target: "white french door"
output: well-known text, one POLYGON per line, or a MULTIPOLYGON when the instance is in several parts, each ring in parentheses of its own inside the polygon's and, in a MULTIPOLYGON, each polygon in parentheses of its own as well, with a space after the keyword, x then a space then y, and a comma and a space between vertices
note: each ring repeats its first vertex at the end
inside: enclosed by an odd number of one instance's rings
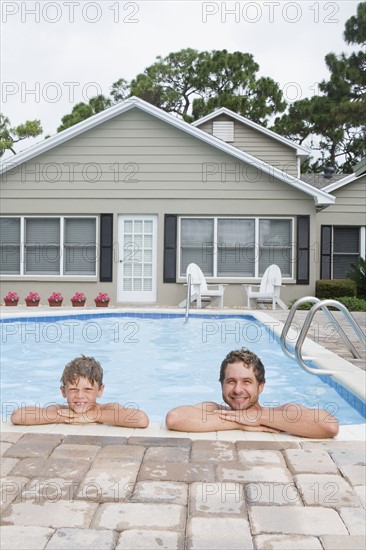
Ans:
POLYGON ((118 220, 119 254, 118 285, 117 293, 119 302, 156 302, 156 274, 157 268, 156 264, 157 248, 157 216, 133 216, 121 215, 118 220))

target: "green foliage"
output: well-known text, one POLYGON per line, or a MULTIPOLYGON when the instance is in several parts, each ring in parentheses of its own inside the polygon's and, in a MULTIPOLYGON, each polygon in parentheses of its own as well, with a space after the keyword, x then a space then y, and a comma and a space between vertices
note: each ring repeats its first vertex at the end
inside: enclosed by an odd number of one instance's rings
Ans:
POLYGON ((334 280, 320 280, 316 281, 316 297, 320 299, 334 299, 334 296, 343 296, 356 297, 356 283, 349 279, 336 279, 334 280))
MULTIPOLYGON (((344 296, 342 297, 333 297, 328 299, 333 299, 337 301, 346 306, 349 311, 366 311, 366 300, 358 298, 351 296, 344 296)), ((303 310, 310 310, 314 303, 310 302, 306 302, 296 309, 303 310)), ((290 309, 296 300, 292 300, 289 305, 290 309)), ((337 307, 330 307, 329 310, 337 310, 337 307)))
POLYGON ((20 141, 30 137, 36 137, 43 132, 40 121, 38 120, 28 120, 24 123, 12 128, 10 126, 10 122, 7 117, 0 113, 0 157, 4 154, 6 150, 9 150, 16 154, 13 145, 20 141))
POLYGON ((355 282, 356 286, 356 293, 358 298, 366 298, 366 262, 364 258, 360 258, 357 265, 355 264, 351 264, 351 268, 347 275, 351 280, 355 282))
POLYGON ((82 102, 75 105, 72 110, 70 114, 65 115, 61 120, 62 124, 58 127, 57 132, 60 132, 104 110, 108 107, 112 105, 112 101, 102 95, 100 95, 90 99, 88 104, 82 102))
MULTIPOLYGON (((275 120, 273 130, 300 144, 304 144, 321 153, 321 157, 318 161, 305 163, 302 167, 303 172, 309 172, 318 171, 326 165, 333 166, 337 172, 351 173, 354 166, 364 156, 366 135, 366 54, 362 49, 347 55, 343 53, 338 56, 331 52, 325 56, 325 61, 330 74, 329 80, 322 81, 319 85, 319 95, 294 102, 283 116, 275 120)), ((366 17, 366 1, 358 5, 357 15, 352 17, 346 22, 344 35, 346 42, 363 46, 366 41, 365 21, 366 17)))

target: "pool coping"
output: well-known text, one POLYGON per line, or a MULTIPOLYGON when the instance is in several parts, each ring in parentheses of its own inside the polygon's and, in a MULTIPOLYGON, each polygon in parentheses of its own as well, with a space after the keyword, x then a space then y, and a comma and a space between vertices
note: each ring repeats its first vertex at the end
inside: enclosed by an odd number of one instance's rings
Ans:
MULTIPOLYGON (((125 435, 125 430, 128 436, 161 437, 187 437, 191 439, 207 439, 233 441, 241 440, 276 441, 299 441, 308 439, 284 434, 274 434, 259 432, 242 432, 238 430, 219 432, 174 432, 166 429, 165 425, 160 423, 150 423, 149 428, 139 429, 133 429, 102 425, 92 426, 81 425, 77 426, 51 424, 35 426, 27 426, 27 433, 59 433, 85 435, 113 435, 117 429, 116 436, 125 435)), ((316 363, 321 369, 328 370, 334 380, 365 403, 366 399, 366 373, 356 366, 310 339, 306 338, 303 345, 304 356, 316 357, 316 363)), ((184 316, 184 312, 180 309, 174 308, 135 307, 121 308, 105 308, 101 312, 99 308, 65 308, 55 311, 47 307, 40 306, 31 311, 27 308, 20 306, 14 311, 4 311, 6 308, 0 308, 0 320, 11 319, 18 319, 29 320, 36 317, 53 318, 64 316, 78 317, 98 314, 98 318, 105 315, 122 314, 135 314, 139 316, 146 314, 184 316)), ((263 311, 244 309, 207 309, 190 311, 191 316, 224 318, 228 316, 252 316, 267 327, 279 339, 284 324, 263 311)), ((340 439, 345 441, 356 440, 364 440, 366 423, 355 425, 342 425, 336 440, 340 439)), ((8 421, 4 421, 2 427, 2 431, 24 432, 24 426, 14 426, 8 421)), ((298 333, 290 327, 287 338, 291 342, 295 342, 298 333)))

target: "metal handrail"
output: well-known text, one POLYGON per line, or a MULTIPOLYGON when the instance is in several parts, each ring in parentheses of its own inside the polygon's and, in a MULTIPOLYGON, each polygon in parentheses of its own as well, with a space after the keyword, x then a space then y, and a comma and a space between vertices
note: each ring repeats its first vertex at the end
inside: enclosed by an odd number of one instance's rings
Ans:
POLYGON ((189 310, 191 298, 191 275, 189 272, 187 279, 187 295, 186 302, 185 319, 185 323, 189 322, 188 321, 189 315, 189 310))
POLYGON ((366 346, 366 338, 362 331, 345 306, 336 300, 320 300, 314 297, 304 297, 296 301, 293 305, 283 328, 280 339, 282 349, 287 356, 293 359, 295 358, 301 367, 309 373, 320 375, 328 375, 334 372, 329 370, 311 368, 305 364, 304 359, 309 360, 314 358, 308 357, 302 358, 302 346, 309 329, 315 313, 321 308, 326 315, 337 327, 340 335, 349 349, 356 358, 360 358, 361 356, 347 336, 335 318, 329 310, 328 306, 334 306, 343 313, 346 319, 350 324, 362 344, 366 346), (293 355, 288 349, 286 343, 286 337, 296 311, 301 304, 309 301, 315 303, 308 313, 295 346, 295 354, 293 355))

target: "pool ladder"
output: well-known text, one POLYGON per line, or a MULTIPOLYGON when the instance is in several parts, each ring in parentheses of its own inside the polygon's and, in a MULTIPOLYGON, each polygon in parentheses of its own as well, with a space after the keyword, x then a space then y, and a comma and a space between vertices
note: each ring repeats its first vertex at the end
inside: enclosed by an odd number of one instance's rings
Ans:
POLYGON ((321 375, 332 375, 335 371, 313 368, 306 365, 305 361, 310 361, 316 359, 315 357, 302 357, 302 347, 306 336, 309 330, 312 321, 316 312, 321 309, 331 322, 336 326, 338 333, 342 338, 344 342, 355 358, 361 358, 360 354, 349 339, 331 312, 328 308, 330 306, 334 307, 341 311, 351 326, 363 346, 366 346, 366 339, 365 335, 346 307, 338 301, 329 299, 321 300, 315 297, 309 296, 298 299, 293 305, 290 311, 282 331, 280 338, 281 346, 284 353, 292 359, 296 359, 299 365, 306 371, 312 374, 321 375), (296 312, 300 305, 306 302, 310 302, 314 303, 307 315, 299 336, 297 339, 295 347, 295 354, 288 349, 286 341, 288 332, 296 312))
POLYGON ((186 300, 185 319, 185 323, 187 323, 189 318, 189 310, 191 298, 191 275, 189 272, 187 279, 187 296, 186 300))

